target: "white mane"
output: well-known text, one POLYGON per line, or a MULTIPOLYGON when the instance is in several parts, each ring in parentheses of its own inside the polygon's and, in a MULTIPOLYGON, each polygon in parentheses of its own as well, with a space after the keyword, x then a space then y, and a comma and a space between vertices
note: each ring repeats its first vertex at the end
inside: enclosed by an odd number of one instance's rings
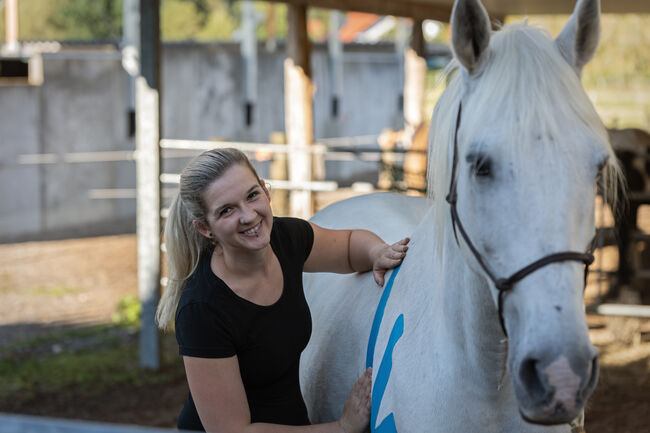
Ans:
POLYGON ((620 172, 604 126, 582 86, 578 75, 562 56, 550 35, 544 30, 519 21, 491 34, 489 57, 476 78, 468 78, 465 73, 453 73, 459 66, 454 59, 443 74, 450 80, 434 110, 428 146, 428 196, 435 198, 435 225, 436 239, 443 239, 450 209, 444 199, 448 192, 451 173, 451 162, 456 118, 460 99, 467 91, 464 87, 467 80, 472 80, 471 105, 463 101, 461 125, 467 137, 476 137, 487 125, 502 124, 510 127, 506 135, 509 139, 500 143, 503 151, 511 154, 517 161, 524 161, 530 146, 545 145, 545 159, 552 164, 561 160, 571 168, 581 161, 575 157, 585 154, 567 148, 565 140, 557 139, 566 135, 566 119, 570 119, 572 128, 590 137, 590 141, 599 143, 610 158, 602 174, 602 191, 611 204, 615 202, 620 172))

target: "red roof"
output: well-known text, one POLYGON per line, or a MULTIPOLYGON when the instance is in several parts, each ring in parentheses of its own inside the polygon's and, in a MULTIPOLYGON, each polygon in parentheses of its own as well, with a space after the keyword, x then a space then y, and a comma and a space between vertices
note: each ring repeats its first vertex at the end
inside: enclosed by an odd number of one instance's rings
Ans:
POLYGON ((344 43, 354 42, 357 38, 358 34, 366 30, 376 23, 381 18, 379 15, 361 12, 348 12, 346 15, 346 21, 339 31, 339 38, 344 43))

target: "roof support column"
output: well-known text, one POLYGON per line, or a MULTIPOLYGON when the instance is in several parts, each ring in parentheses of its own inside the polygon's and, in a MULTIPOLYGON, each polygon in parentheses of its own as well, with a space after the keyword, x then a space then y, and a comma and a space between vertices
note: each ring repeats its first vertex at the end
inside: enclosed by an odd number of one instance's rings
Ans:
POLYGON ((9 54, 17 55, 20 47, 18 41, 18 0, 7 0, 5 7, 5 28, 6 38, 4 47, 1 48, 9 54))
MULTIPOLYGON (((307 32, 306 6, 289 4, 287 15, 288 22, 287 55, 284 65, 285 117, 285 124, 287 143, 290 148, 288 165, 289 169, 289 180, 295 184, 312 181, 312 155, 307 150, 314 140, 313 131, 313 87, 310 64, 310 45, 307 32)), ((290 215, 307 219, 313 214, 313 198, 310 190, 293 190, 290 196, 290 215)))
POLYGON ((406 148, 410 147, 414 133, 424 120, 423 111, 427 69, 425 55, 425 43, 422 28, 422 19, 413 19, 412 38, 410 47, 406 49, 404 61, 405 74, 404 85, 404 115, 405 125, 404 144, 406 148))
POLYGON ((245 0, 241 2, 242 12, 242 37, 240 45, 240 51, 244 61, 244 105, 245 127, 250 128, 254 121, 254 109, 257 102, 257 97, 258 61, 256 27, 257 27, 257 19, 254 4, 252 0, 245 0))
POLYGON ((160 364, 159 336, 155 321, 155 314, 160 292, 161 262, 160 181, 160 55, 160 27, 159 18, 160 0, 140 0, 140 74, 136 80, 136 155, 137 202, 138 290, 142 308, 140 338, 140 363, 142 367, 158 369, 160 364))

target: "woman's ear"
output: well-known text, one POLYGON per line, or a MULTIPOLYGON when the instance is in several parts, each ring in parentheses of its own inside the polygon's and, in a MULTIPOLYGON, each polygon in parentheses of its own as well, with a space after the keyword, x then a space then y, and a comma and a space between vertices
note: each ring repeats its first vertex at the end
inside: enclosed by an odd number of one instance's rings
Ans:
POLYGON ((206 224, 200 221, 196 220, 192 220, 192 224, 197 231, 202 235, 207 238, 212 240, 213 239, 213 235, 210 230, 206 225, 206 224))

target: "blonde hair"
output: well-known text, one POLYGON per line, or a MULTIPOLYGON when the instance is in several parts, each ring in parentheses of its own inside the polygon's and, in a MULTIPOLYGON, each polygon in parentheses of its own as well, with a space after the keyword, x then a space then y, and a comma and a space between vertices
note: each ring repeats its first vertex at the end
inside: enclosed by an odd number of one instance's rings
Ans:
POLYGON ((206 188, 225 173, 227 169, 236 164, 242 164, 249 168, 261 184, 261 181, 254 168, 244 153, 234 148, 222 148, 206 151, 194 158, 183 170, 180 177, 179 193, 173 199, 165 226, 164 237, 167 259, 167 284, 157 307, 156 318, 159 328, 163 330, 173 330, 176 309, 185 283, 197 268, 202 252, 211 248, 211 242, 197 231, 193 224, 193 220, 206 224, 206 211, 203 195, 206 188))

